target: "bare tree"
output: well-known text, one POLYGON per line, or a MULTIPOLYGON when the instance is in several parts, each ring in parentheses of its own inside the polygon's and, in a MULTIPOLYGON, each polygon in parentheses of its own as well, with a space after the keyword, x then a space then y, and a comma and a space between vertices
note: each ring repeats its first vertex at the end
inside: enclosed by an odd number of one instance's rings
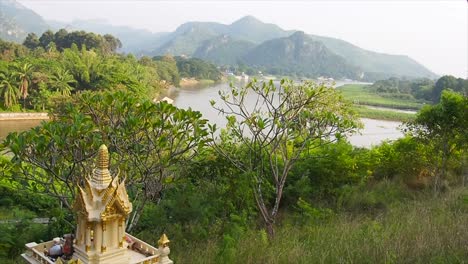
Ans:
POLYGON ((333 142, 347 133, 353 132, 358 126, 348 104, 334 88, 308 81, 296 84, 289 80, 283 80, 277 85, 271 81, 259 83, 255 81, 251 82, 244 87, 237 88, 231 85, 231 89, 227 92, 219 92, 223 105, 219 107, 215 101, 210 102, 220 113, 226 116, 228 122, 226 130, 218 136, 212 130, 213 142, 213 147, 221 154, 229 159, 237 167, 250 177, 256 204, 270 237, 274 237, 274 227, 287 178, 296 161, 307 154, 308 150, 333 142))

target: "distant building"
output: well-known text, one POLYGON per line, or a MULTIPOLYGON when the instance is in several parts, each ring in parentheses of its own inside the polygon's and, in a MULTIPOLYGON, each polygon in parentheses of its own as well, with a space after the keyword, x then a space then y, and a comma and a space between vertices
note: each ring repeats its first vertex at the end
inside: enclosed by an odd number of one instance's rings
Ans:
POLYGON ((169 241, 165 234, 160 238, 158 248, 152 246, 125 232, 126 226, 126 220, 133 208, 128 198, 125 185, 125 180, 120 180, 118 174, 112 176, 109 170, 109 154, 106 146, 102 145, 99 149, 96 167, 90 177, 85 177, 85 186, 78 187, 78 194, 74 206, 76 214, 76 233, 66 235, 64 240, 57 238, 51 241, 38 244, 34 242, 26 244, 27 251, 22 256, 26 263, 40 264, 38 263, 101 264, 144 264, 151 263, 170 264, 174 263, 168 257, 170 250, 168 246, 169 241), (57 244, 61 244, 62 250, 56 250, 57 244), (54 255, 61 251, 60 256, 54 255))

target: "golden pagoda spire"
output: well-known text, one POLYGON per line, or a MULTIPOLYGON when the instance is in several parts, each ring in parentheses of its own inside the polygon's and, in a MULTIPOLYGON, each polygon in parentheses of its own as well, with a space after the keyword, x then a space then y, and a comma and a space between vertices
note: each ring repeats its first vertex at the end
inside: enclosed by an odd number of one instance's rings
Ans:
POLYGON ((109 154, 107 148, 105 144, 101 145, 98 152, 97 163, 97 168, 93 170, 93 173, 91 179, 91 183, 95 188, 100 189, 107 188, 111 182, 112 178, 109 171, 109 154))

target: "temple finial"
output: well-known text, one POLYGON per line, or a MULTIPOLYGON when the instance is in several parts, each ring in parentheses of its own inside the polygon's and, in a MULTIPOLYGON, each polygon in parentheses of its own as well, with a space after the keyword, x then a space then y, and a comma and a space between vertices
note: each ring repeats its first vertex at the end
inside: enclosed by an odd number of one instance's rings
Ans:
POLYGON ((108 169, 109 165, 109 157, 108 150, 106 146, 107 145, 102 144, 99 149, 98 156, 97 167, 100 169, 108 169))
POLYGON ((93 172, 92 178, 91 179, 91 183, 95 188, 99 189, 103 189, 108 187, 112 180, 112 178, 109 171, 109 154, 107 148, 105 144, 101 145, 98 152, 97 163, 97 167, 93 172))

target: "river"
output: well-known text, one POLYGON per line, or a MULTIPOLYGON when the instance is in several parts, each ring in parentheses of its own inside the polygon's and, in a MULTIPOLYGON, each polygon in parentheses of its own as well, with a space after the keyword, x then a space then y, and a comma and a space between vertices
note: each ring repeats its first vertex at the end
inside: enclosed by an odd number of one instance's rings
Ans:
MULTIPOLYGON (((222 127, 226 124, 224 117, 218 114, 219 113, 210 106, 210 100, 219 101, 218 90, 229 90, 229 85, 224 83, 206 87, 197 87, 175 88, 170 89, 166 95, 174 100, 174 104, 178 107, 183 108, 191 107, 192 109, 200 111, 204 117, 222 127)), ((403 136, 399 129, 400 122, 377 120, 361 118, 365 128, 357 134, 350 136, 349 140, 354 145, 360 147, 369 147, 378 144, 384 140, 392 140, 397 139, 403 136)), ((4 139, 9 132, 18 131, 23 131, 40 124, 41 120, 15 120, 13 121, 0 121, 0 139, 4 139)), ((347 84, 343 82, 339 82, 336 86, 347 84)))
MULTIPOLYGON (((224 116, 219 115, 217 111, 210 106, 210 100, 215 100, 216 102, 220 102, 218 91, 225 91, 229 89, 229 85, 225 83, 221 83, 213 86, 205 87, 196 87, 174 88, 170 89, 166 95, 174 100, 174 104, 178 107, 182 108, 186 108, 190 107, 201 112, 203 116, 212 122, 214 122, 220 127, 224 127, 226 123, 224 116)), ((358 133, 349 137, 349 141, 354 145, 360 147, 370 147, 378 144, 385 140, 394 140, 403 136, 403 134, 399 129, 401 122, 378 120, 362 118, 361 120, 365 127, 358 133)), ((356 82, 337 82, 336 87, 346 84, 356 82)))
POLYGON ((38 119, 30 120, 25 119, 23 120, 0 120, 0 141, 4 139, 11 132, 19 132, 27 130, 31 128, 39 125, 42 121, 43 120, 36 120, 38 119))

